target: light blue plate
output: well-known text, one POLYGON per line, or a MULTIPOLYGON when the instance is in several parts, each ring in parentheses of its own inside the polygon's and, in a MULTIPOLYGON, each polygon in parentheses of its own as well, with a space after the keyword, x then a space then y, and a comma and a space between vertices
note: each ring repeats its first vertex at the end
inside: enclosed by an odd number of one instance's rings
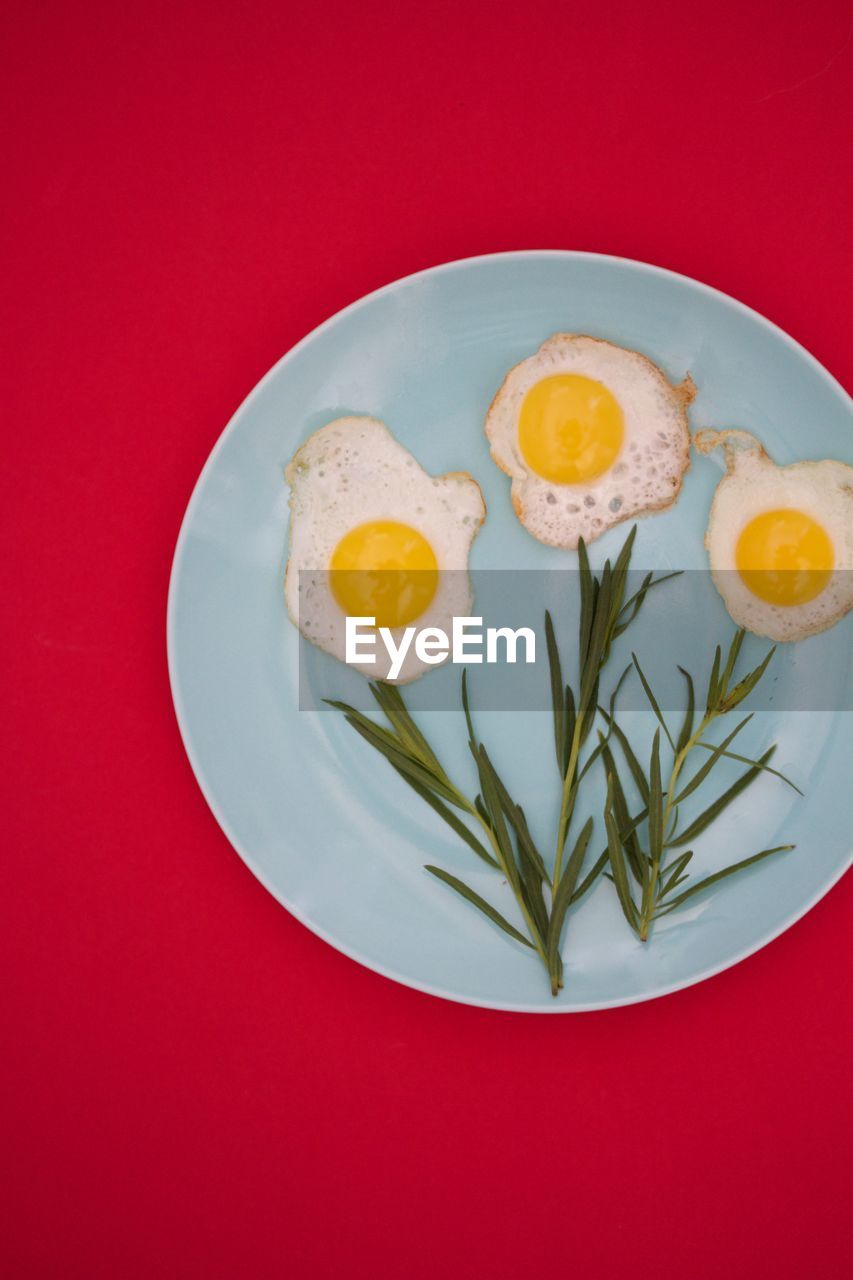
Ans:
MULTIPOLYGON (((806 912, 844 872, 851 857, 850 712, 762 713, 757 738, 781 743, 774 763, 794 775, 807 793, 804 800, 772 778, 761 778, 697 844, 696 863, 702 871, 776 843, 797 843, 796 852, 769 860, 668 918, 644 948, 626 928, 609 883, 601 882, 569 920, 565 951, 567 988, 553 1001, 536 957, 511 942, 421 868, 428 861, 452 869, 512 916, 507 891, 334 713, 297 710, 297 634, 286 617, 282 595, 288 509, 282 470, 302 439, 330 419, 348 413, 380 416, 429 471, 470 470, 483 488, 489 514, 471 556, 474 568, 555 568, 576 563, 576 556, 535 543, 511 514, 507 480, 490 460, 482 431, 484 411, 507 369, 556 331, 586 332, 647 353, 676 381, 689 369, 700 390, 691 413, 693 427, 737 425, 755 431, 778 462, 831 456, 851 463, 851 408, 843 390, 804 349, 759 315, 706 286, 647 265, 592 254, 542 251, 495 255, 448 264, 389 285, 336 314, 288 353, 248 396, 213 449, 190 501, 176 549, 169 596, 168 651, 173 696, 184 743, 203 794, 235 849, 270 892, 311 930, 360 963, 415 988, 470 1004, 535 1012, 569 1012, 637 1002, 701 981, 762 947, 806 912)), ((483 715, 480 727, 500 770, 524 803, 544 850, 552 845, 558 802, 550 722, 542 712, 494 712, 483 715)), ((635 565, 704 568, 702 540, 711 494, 721 474, 709 460, 695 459, 675 508, 639 523, 635 565)), ((451 772, 472 782, 457 715, 432 711, 425 726, 451 772)), ((593 544, 594 565, 621 546, 625 525, 593 544)), ((823 636, 797 646, 820 662, 823 636)), ((645 731, 645 714, 634 710, 629 731, 645 731)), ((719 603, 720 636, 732 627, 719 603)))

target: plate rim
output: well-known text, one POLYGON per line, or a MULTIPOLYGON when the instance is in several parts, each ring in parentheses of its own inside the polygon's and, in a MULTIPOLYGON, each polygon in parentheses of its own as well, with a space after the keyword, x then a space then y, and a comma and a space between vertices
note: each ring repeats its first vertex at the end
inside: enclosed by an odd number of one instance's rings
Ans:
POLYGON ((753 308, 717 288, 678 271, 629 257, 585 250, 553 249, 518 249, 466 256, 425 267, 379 286, 332 313, 298 340, 267 370, 238 405, 213 444, 193 486, 181 521, 170 566, 166 614, 166 657, 171 698, 182 744, 198 787, 217 824, 239 858, 274 900, 314 935, 361 966, 403 986, 456 1004, 505 1012, 532 1014, 579 1014, 646 1003, 699 984, 735 966, 776 940, 806 915, 838 883, 853 864, 853 849, 844 863, 801 906, 755 941, 724 961, 687 978, 663 984, 645 993, 573 1005, 569 999, 537 1004, 482 999, 464 995, 404 975, 340 941, 294 904, 273 884, 235 834, 221 810, 194 749, 188 715, 185 709, 177 672, 176 604, 179 579, 190 527, 207 478, 239 420, 268 383, 303 348, 346 315, 351 314, 383 294, 390 293, 422 277, 445 274, 481 262, 558 257, 563 260, 605 262, 671 278, 715 297, 758 321, 805 359, 847 407, 852 399, 841 384, 812 353, 786 331, 753 308))

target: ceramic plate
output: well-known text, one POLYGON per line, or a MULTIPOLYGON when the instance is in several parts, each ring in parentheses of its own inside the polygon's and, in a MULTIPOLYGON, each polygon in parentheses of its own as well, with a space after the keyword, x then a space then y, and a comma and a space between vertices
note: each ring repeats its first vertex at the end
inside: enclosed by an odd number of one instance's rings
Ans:
MULTIPOLYGON (((758 737, 779 742, 775 763, 794 774, 806 798, 763 776, 697 844, 696 861, 702 871, 776 843, 797 843, 795 853, 769 860, 696 899, 689 911, 669 917, 648 946, 638 944, 623 921, 611 885, 602 879, 570 919, 565 942, 566 988, 554 1001, 538 962, 422 869, 426 862, 447 867, 512 914, 504 888, 333 711, 299 710, 298 635, 286 616, 282 593, 288 513, 283 468, 306 435, 340 414, 371 414, 383 419, 431 473, 468 469, 482 486, 489 513, 472 553, 472 568, 553 569, 576 564, 576 556, 537 544, 519 525, 510 506, 507 480, 490 459, 482 431, 483 415, 506 370, 556 331, 591 333, 646 353, 676 382, 689 370, 700 390, 691 411, 691 427, 738 425, 754 431, 780 464, 806 457, 853 460, 850 401, 835 381, 795 341, 745 306, 687 278, 631 261, 581 253, 536 250, 470 259, 418 273, 367 296, 324 323, 281 359, 248 396, 214 447, 186 510, 172 570, 168 617, 169 669, 178 721, 195 775, 223 831, 247 865, 278 901, 314 932, 353 959, 404 984, 451 999, 494 1008, 554 1013, 602 1008, 644 1000, 693 984, 735 963, 771 940, 806 912, 842 874, 851 860, 850 711, 763 710, 758 737)), ((542 711, 494 710, 480 724, 497 765, 525 806, 544 849, 553 839, 558 801, 550 721, 542 711)), ((704 569, 703 532, 719 470, 708 460, 695 460, 676 506, 639 523, 635 562, 645 567, 704 569)), ((425 728, 452 771, 471 779, 457 713, 431 710, 425 728)), ((849 667, 851 621, 796 646, 804 660, 819 664, 842 643, 849 667)), ((624 525, 593 544, 594 566, 622 545, 624 525)), ((719 599, 708 607, 723 637, 732 629, 719 599)))

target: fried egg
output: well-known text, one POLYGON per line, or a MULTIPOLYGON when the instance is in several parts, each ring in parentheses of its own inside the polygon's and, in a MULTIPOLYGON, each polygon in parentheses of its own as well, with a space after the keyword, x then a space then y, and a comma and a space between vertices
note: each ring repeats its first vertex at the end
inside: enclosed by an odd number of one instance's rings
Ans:
MULTIPOLYGON (((284 473, 290 487, 290 537, 284 596, 289 614, 307 640, 345 661, 347 616, 376 618, 376 627, 389 627, 397 645, 406 626, 437 627, 450 634, 454 615, 471 615, 472 595, 467 568, 471 544, 486 514, 479 485, 464 471, 433 478, 428 474, 380 421, 370 417, 344 417, 317 430, 298 450, 284 473)), ((386 649, 377 636, 376 664, 358 664, 358 669, 373 679, 387 679, 391 664, 386 649)), ((395 683, 408 682, 431 668, 410 647, 395 683)))
POLYGON ((622 520, 670 506, 677 497, 690 460, 687 409, 696 392, 689 375, 678 387, 671 384, 657 366, 637 352, 585 335, 556 334, 543 343, 537 352, 509 370, 488 411, 484 427, 494 461, 512 478, 511 501, 519 520, 539 542, 574 549, 581 537, 588 543, 622 520))
POLYGON ((853 599, 853 467, 834 460, 808 461, 777 467, 756 438, 746 432, 702 430, 694 437, 695 448, 706 455, 719 445, 724 451, 726 473, 714 493, 705 540, 713 580, 733 620, 740 626, 775 641, 794 641, 829 628, 851 610, 853 599))

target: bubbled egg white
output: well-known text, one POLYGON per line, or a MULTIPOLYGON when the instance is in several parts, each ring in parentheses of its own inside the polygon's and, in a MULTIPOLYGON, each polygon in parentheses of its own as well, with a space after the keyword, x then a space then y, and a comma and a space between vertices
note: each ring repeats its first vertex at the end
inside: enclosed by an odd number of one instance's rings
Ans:
POLYGON ((686 410, 696 391, 689 375, 679 386, 672 385, 658 367, 642 354, 586 335, 556 334, 543 343, 536 353, 510 369, 489 408, 484 427, 494 461, 512 478, 511 501, 519 520, 536 539, 552 546, 575 548, 582 537, 587 544, 620 521, 669 506, 676 500, 689 462, 689 431, 686 410), (521 413, 529 392, 540 383, 557 375, 577 375, 606 390, 621 412, 621 444, 603 472, 571 483, 556 483, 536 470, 525 455, 520 439, 521 413))
MULTIPOLYGON (((705 539, 713 581, 735 623, 773 641, 795 641, 829 628, 853 608, 853 467, 834 460, 805 461, 778 467, 756 438, 742 430, 702 430, 693 438, 697 450, 706 454, 721 446, 727 471, 714 493, 705 539), (751 575, 742 573, 745 563, 742 536, 760 518, 771 519, 778 513, 800 513, 817 526, 820 545, 829 545, 831 568, 821 572, 811 589, 817 593, 801 602, 785 603, 761 597, 767 593, 764 581, 771 566, 766 559, 751 575)), ((796 563, 808 567, 808 557, 799 560, 796 542, 783 548, 785 568, 782 575, 794 574, 796 563)), ((805 579, 805 594, 809 592, 809 579, 805 579)))
MULTIPOLYGON (((315 432, 298 450, 284 473, 291 488, 289 550, 285 579, 285 598, 289 616, 308 640, 343 661, 346 653, 345 613, 334 594, 330 565, 342 538, 369 522, 395 522, 412 528, 430 545, 438 570, 436 589, 423 614, 410 622, 419 629, 429 626, 451 633, 453 616, 471 614, 472 594, 467 568, 470 547, 486 513, 479 485, 464 471, 432 478, 379 420, 367 416, 340 417, 315 432)), ((372 679, 387 679, 391 663, 380 637, 376 637, 376 664, 352 664, 372 679)), ((406 683, 432 668, 416 657, 412 644, 395 683, 406 683)), ((404 628, 391 628, 398 645, 404 628)))

